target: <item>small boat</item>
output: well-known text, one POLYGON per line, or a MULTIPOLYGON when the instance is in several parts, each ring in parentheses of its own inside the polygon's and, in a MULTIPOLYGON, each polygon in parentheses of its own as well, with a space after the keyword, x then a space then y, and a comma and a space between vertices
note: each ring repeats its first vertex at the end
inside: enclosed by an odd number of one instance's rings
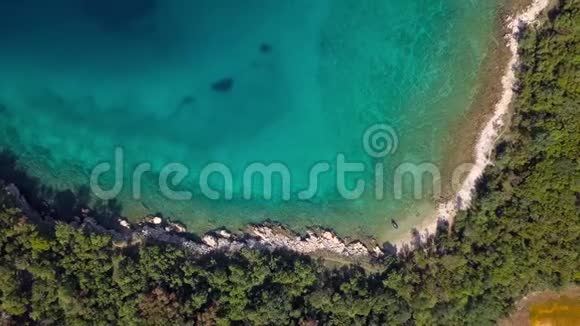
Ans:
POLYGON ((398 229, 399 227, 399 226, 395 220, 393 219, 391 219, 391 222, 394 229, 398 229))

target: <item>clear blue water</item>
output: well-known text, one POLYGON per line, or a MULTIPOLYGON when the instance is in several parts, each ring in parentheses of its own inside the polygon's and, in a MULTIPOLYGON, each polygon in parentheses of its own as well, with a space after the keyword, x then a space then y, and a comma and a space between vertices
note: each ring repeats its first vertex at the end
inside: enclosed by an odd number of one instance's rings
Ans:
MULTIPOLYGON (((383 234, 390 226, 390 218, 416 214, 423 208, 432 206, 432 200, 393 199, 391 173, 400 163, 441 162, 458 117, 467 112, 480 66, 492 34, 497 2, 489 0, 362 0, 235 1, 231 0, 131 0, 123 1, 57 0, 49 2, 30 0, 12 1, 0 0, 0 101, 4 108, 0 125, 0 144, 19 153, 21 165, 58 189, 76 188, 88 182, 92 169, 103 160, 112 162, 116 147, 124 149, 125 186, 119 197, 127 217, 134 218, 153 212, 162 212, 200 231, 225 225, 232 228, 269 218, 297 227, 321 224, 347 234, 383 234), (355 200, 345 200, 336 189, 336 157, 342 153, 348 161, 364 163, 366 171, 355 176, 367 182, 367 189, 374 187, 373 164, 384 163, 387 172, 385 198, 377 201, 370 190, 355 200), (248 164, 282 162, 291 174, 290 200, 283 199, 282 180, 274 178, 273 200, 258 199, 263 185, 259 180, 251 185, 252 200, 243 199, 243 173, 248 164), (234 178, 232 200, 210 200, 201 193, 198 176, 205 165, 218 161, 230 169, 234 178), (190 174, 177 188, 193 192, 191 200, 168 200, 159 190, 157 178, 162 168, 172 161, 187 166, 190 174), (396 134, 396 151, 378 159, 367 154, 361 141, 366 129, 376 124, 388 124, 396 134), (320 178, 317 194, 305 202, 297 197, 309 184, 309 171, 317 162, 329 162, 331 171, 320 178), (154 172, 145 175, 141 199, 132 199, 131 179, 133 168, 141 162, 151 162, 154 172)), ((208 184, 221 191, 226 184, 214 175, 208 184)), ((111 174, 102 178, 102 186, 111 186, 111 174)), ((352 188, 357 181, 352 174, 345 182, 352 188)))

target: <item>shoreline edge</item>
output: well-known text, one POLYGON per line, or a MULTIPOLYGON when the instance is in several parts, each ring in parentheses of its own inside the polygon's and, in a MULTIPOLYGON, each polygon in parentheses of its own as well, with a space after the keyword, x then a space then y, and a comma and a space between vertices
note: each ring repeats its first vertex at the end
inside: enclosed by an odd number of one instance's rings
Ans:
MULTIPOLYGON (((509 111, 515 95, 514 87, 518 80, 516 73, 520 61, 519 48, 520 42, 519 38, 522 31, 527 27, 538 23, 538 18, 549 5, 551 0, 533 0, 524 11, 514 16, 508 16, 506 25, 509 32, 505 35, 507 49, 512 53, 504 74, 501 79, 502 93, 499 100, 495 105, 492 117, 486 122, 477 139, 474 150, 475 162, 469 172, 458 191, 454 194, 453 199, 439 205, 436 211, 436 215, 425 220, 416 228, 421 242, 425 242, 430 236, 436 233, 439 223, 446 222, 452 225, 457 214, 469 208, 472 201, 477 182, 483 175, 485 170, 492 162, 490 157, 505 126, 505 118, 509 111)), ((412 235, 408 236, 393 243, 400 250, 405 246, 413 246, 416 237, 412 235)))

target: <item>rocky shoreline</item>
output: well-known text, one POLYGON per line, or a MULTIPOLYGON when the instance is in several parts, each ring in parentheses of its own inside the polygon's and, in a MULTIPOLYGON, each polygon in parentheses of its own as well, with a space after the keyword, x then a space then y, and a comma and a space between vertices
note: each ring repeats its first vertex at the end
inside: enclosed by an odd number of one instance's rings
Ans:
MULTIPOLYGON (((90 209, 83 209, 79 215, 72 224, 76 227, 87 231, 110 235, 117 245, 121 246, 150 240, 177 245, 196 255, 203 255, 219 251, 238 251, 245 248, 263 250, 286 250, 301 254, 333 254, 353 258, 378 258, 386 254, 377 244, 371 249, 358 240, 350 241, 338 237, 334 232, 320 228, 310 229, 303 235, 297 233, 280 224, 270 223, 251 225, 241 232, 233 232, 223 229, 212 231, 204 234, 199 238, 194 234, 188 232, 183 225, 155 216, 146 217, 141 222, 132 224, 123 219, 118 219, 118 230, 103 227, 92 215, 90 209)), ((6 193, 10 195, 20 210, 29 218, 38 219, 38 215, 31 207, 15 185, 11 184, 5 187, 6 193)))
POLYGON ((94 218, 88 216, 79 221, 78 227, 104 233, 111 234, 115 240, 130 243, 147 239, 178 245, 196 255, 203 255, 218 251, 238 251, 245 248, 249 249, 270 250, 287 250, 301 254, 327 253, 354 258, 378 258, 385 254, 379 246, 370 249, 360 241, 349 242, 340 238, 332 231, 321 229, 308 229, 305 235, 301 235, 290 230, 282 225, 271 223, 252 225, 248 226, 243 232, 232 232, 225 229, 216 230, 203 234, 200 239, 190 239, 194 234, 189 233, 179 224, 163 220, 159 223, 152 223, 152 218, 147 218, 142 222, 130 225, 122 219, 125 231, 108 230, 98 224, 94 218))
MULTIPOLYGON (((199 241, 189 240, 172 231, 146 223, 139 223, 133 229, 131 237, 140 236, 177 244, 196 254, 202 255, 217 251, 238 251, 244 248, 266 250, 277 250, 282 249, 292 251, 300 254, 329 253, 349 257, 381 257, 384 253, 378 246, 371 250, 358 240, 348 243, 329 230, 308 230, 305 235, 298 234, 279 224, 268 224, 252 225, 242 232, 234 233, 224 229, 209 232, 203 235, 199 241)), ((86 219, 84 224, 88 224, 86 219)))

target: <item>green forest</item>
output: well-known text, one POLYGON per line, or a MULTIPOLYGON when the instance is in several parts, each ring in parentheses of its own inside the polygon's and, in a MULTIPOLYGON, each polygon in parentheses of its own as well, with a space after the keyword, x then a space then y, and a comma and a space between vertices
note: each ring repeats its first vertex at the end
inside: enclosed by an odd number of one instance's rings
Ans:
POLYGON ((515 112, 510 127, 497 146, 493 166, 489 167, 479 184, 475 202, 470 210, 460 214, 451 229, 442 227, 437 235, 420 248, 402 255, 385 257, 374 272, 356 265, 331 268, 314 258, 290 253, 251 250, 194 257, 182 249, 163 243, 144 243, 121 246, 106 235, 84 232, 75 228, 64 219, 51 227, 39 225, 17 209, 5 190, 0 196, 0 325, 118 324, 130 325, 491 325, 511 311, 516 301, 530 292, 545 289, 559 289, 580 282, 580 39, 580 2, 564 0, 548 14, 547 22, 540 27, 528 29, 523 36, 515 112))

